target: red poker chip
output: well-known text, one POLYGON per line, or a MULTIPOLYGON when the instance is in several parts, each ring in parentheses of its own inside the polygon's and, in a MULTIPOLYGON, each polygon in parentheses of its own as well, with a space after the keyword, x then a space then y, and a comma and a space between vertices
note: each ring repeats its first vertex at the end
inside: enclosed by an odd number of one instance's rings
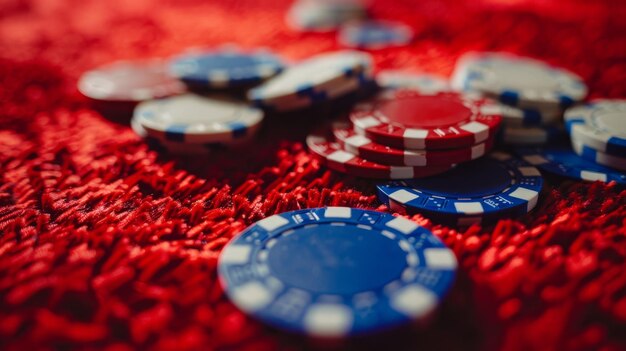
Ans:
POLYGON ((184 93, 186 89, 183 83, 168 74, 166 66, 161 60, 150 60, 148 61, 120 61, 109 64, 84 73, 79 80, 78 89, 82 94, 89 98, 100 101, 123 102, 137 102, 184 93))
POLYGON ((489 100, 465 94, 451 93, 446 93, 426 95, 407 89, 401 89, 377 98, 371 102, 358 105, 349 116, 356 132, 365 136, 380 144, 398 148, 411 149, 449 149, 467 147, 485 142, 493 137, 501 123, 501 117, 496 104, 489 100))
POLYGON ((449 165, 473 160, 483 156, 492 148, 494 139, 491 138, 482 143, 471 146, 456 149, 440 150, 419 150, 399 149, 379 144, 374 142, 366 137, 355 132, 348 123, 337 122, 332 127, 333 133, 338 143, 344 150, 359 156, 370 161, 388 165, 413 166, 449 165))
POLYGON ((307 145, 311 151, 331 169, 354 176, 367 178, 388 179, 406 179, 427 177, 442 173, 452 168, 452 165, 444 166, 426 166, 422 167, 404 166, 392 166, 375 163, 364 159, 358 156, 341 149, 340 145, 319 134, 311 134, 306 139, 307 145))

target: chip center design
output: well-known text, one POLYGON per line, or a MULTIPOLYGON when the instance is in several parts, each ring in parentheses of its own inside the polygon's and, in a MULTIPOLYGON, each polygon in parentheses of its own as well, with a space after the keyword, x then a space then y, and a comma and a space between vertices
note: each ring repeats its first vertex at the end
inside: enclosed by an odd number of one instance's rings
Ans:
POLYGON ((379 112, 386 119, 392 123, 396 123, 414 128, 433 128, 458 124, 466 121, 471 118, 472 112, 469 108, 465 106, 461 100, 456 97, 450 97, 442 99, 442 96, 428 96, 416 95, 401 98, 382 103, 379 107, 379 112))
POLYGON ((322 294, 351 294, 378 289, 397 278, 408 265, 406 259, 407 253, 400 248, 397 240, 393 240, 373 230, 369 230, 352 225, 333 225, 329 223, 317 226, 305 227, 293 234, 281 237, 269 252, 268 264, 273 276, 290 286, 322 294))

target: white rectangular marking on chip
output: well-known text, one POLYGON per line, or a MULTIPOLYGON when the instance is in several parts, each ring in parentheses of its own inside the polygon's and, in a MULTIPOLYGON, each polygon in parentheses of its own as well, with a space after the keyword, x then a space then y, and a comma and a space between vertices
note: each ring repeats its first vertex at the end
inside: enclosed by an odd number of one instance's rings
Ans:
POLYGON ((351 216, 351 208, 345 207, 327 207, 324 213, 324 217, 329 218, 350 218, 351 216))
POLYGON ((475 142, 481 142, 487 140, 489 136, 489 131, 488 126, 482 123, 475 121, 463 125, 459 128, 474 134, 475 142))
POLYGON ((538 169, 534 167, 518 167, 518 169, 522 174, 524 176, 539 176, 541 175, 538 169))
POLYGON ((374 229, 370 226, 361 224, 359 224, 358 223, 357 228, 360 228, 366 230, 372 230, 374 229))
POLYGON ((428 248, 424 250, 424 254, 426 262, 427 268, 442 269, 446 269, 451 270, 457 268, 457 261, 455 256, 452 251, 446 248, 428 248))
POLYGON ((255 311, 268 305, 273 300, 273 293, 260 283, 256 282, 250 282, 243 285, 236 287, 232 293, 232 297, 238 306, 245 311, 255 311))
POLYGON ((392 167, 394 166, 390 167, 390 178, 393 179, 408 179, 413 178, 414 175, 412 167, 392 167))
POLYGON ((467 214, 476 214, 483 213, 484 211, 482 206, 480 202, 470 202, 468 203, 455 203, 454 205, 456 210, 459 212, 467 214))
POLYGON ((392 220, 386 223, 386 226, 397 230, 403 233, 404 234, 409 234, 415 230, 419 227, 419 225, 405 218, 401 217, 397 217, 392 220))
POLYGON ((581 178, 588 181, 594 181, 598 180, 603 182, 607 182, 607 178, 606 174, 596 172, 588 171, 581 171, 581 178))
POLYGON ((471 158, 474 159, 479 157, 485 154, 485 144, 483 143, 471 148, 471 158))
POLYGON ((360 127, 358 128, 361 128, 366 129, 372 127, 380 125, 382 123, 376 118, 371 116, 367 116, 367 117, 360 118, 354 122, 360 127))
POLYGON ((391 300, 391 305, 395 310, 408 316, 411 316, 417 318, 425 315, 433 310, 437 303, 437 298, 435 294, 429 290, 416 284, 415 284, 404 287, 393 296, 391 300))
POLYGON ((340 150, 334 152, 327 156, 327 160, 334 161, 339 163, 344 164, 353 158, 354 158, 354 155, 350 153, 340 150))
POLYGON ((220 259, 221 263, 226 264, 244 264, 250 261, 250 255, 252 248, 250 245, 227 245, 221 254, 220 259))
POLYGON ((510 193, 510 196, 516 198, 528 201, 527 210, 529 211, 533 208, 534 208, 537 202, 538 198, 538 193, 535 191, 521 187, 510 193))
POLYGON ((344 305, 338 304, 321 304, 313 304, 305 313, 303 322, 306 329, 310 334, 320 336, 339 336, 344 335, 349 331, 352 326, 354 318, 350 309, 344 305))
POLYGON ((266 230, 267 231, 272 231, 289 223, 289 220, 279 215, 275 215, 266 218, 257 222, 257 225, 266 230))
POLYGON ((372 143, 371 142, 371 140, 361 135, 354 135, 346 139, 347 143, 358 147, 372 143))
POLYGON ((419 196, 406 190, 399 190, 389 195, 390 198, 395 201, 399 203, 405 204, 419 197, 419 196))
POLYGON ((405 148, 412 149, 425 149, 425 139, 428 134, 428 130, 418 129, 413 129, 409 128, 404 131, 403 135, 405 148))
POLYGON ((548 162, 545 158, 540 155, 528 155, 523 157, 525 159, 524 160, 533 165, 537 165, 544 164, 548 162))

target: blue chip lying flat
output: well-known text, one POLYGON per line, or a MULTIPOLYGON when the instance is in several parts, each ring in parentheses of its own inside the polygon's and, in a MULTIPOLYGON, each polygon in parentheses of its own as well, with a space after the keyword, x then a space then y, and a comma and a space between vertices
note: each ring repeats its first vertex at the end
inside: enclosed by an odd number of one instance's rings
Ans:
POLYGON ((407 219, 380 212, 343 207, 329 207, 288 212, 266 218, 249 227, 230 242, 221 253, 218 264, 219 278, 229 297, 237 307, 254 317, 275 327, 312 336, 329 338, 368 333, 386 329, 424 318, 434 310, 453 283, 457 262, 454 254, 428 230, 407 219))
POLYGON ((565 114, 565 121, 572 138, 582 143, 603 153, 619 157, 626 157, 626 99, 618 99, 610 100, 597 100, 585 105, 572 108, 567 110, 565 114))
POLYGON ((355 48, 372 49, 380 49, 390 47, 406 45, 412 41, 414 34, 413 30, 408 26, 402 23, 386 21, 367 21, 361 22, 349 23, 343 26, 338 35, 339 40, 342 45, 355 48))
POLYGON ((214 51, 191 53, 184 54, 174 59, 171 64, 170 69, 173 75, 177 77, 190 86, 198 88, 227 88, 253 85, 273 76, 283 70, 284 64, 281 59, 269 52, 261 50, 249 53, 245 53, 229 47, 214 51))
POLYGON ((465 225, 498 218, 525 214, 536 206, 543 183, 543 179, 539 171, 528 163, 507 154, 495 152, 478 160, 458 165, 455 169, 439 175, 427 178, 397 181, 377 186, 380 200, 396 212, 419 213, 436 220, 461 225, 465 225))
POLYGON ((244 103, 221 97, 207 97, 194 94, 185 94, 163 99, 146 101, 139 104, 134 112, 134 117, 146 131, 150 135, 161 140, 179 142, 194 143, 198 144, 227 142, 239 139, 244 139, 255 133, 263 119, 263 111, 249 106, 244 103))
POLYGON ((626 157, 621 157, 608 154, 602 152, 578 142, 576 140, 572 140, 572 146, 575 152, 583 158, 605 166, 626 171, 626 157))
POLYGON ((545 148, 521 148, 516 150, 516 153, 529 163, 534 165, 544 171, 561 176, 571 178, 578 180, 607 182, 614 181, 621 184, 626 184, 626 173, 617 171, 608 167, 602 166, 594 162, 583 159, 572 150, 570 146, 552 146, 545 148))

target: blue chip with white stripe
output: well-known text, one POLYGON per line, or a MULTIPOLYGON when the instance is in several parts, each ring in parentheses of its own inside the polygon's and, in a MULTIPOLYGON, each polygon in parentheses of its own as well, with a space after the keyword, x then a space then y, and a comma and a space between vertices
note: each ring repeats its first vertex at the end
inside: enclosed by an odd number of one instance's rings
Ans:
POLYGON ((574 152, 570 146, 565 145, 542 148, 520 148, 516 150, 517 154, 529 163, 534 165, 543 171, 562 176, 578 180, 591 181, 599 181, 607 183, 613 181, 626 186, 626 174, 585 159, 574 152))
POLYGON ((200 88, 230 88, 254 85, 277 74, 283 70, 285 65, 279 57, 266 50, 260 50, 248 53, 242 52, 235 47, 225 47, 215 51, 189 52, 173 59, 170 65, 171 73, 191 87, 200 88))
POLYGON ((455 254, 428 230, 407 219, 380 212, 344 207, 328 207, 292 211, 268 217, 252 225, 233 239, 223 250, 218 260, 218 274, 228 296, 236 306, 253 317, 276 328, 320 338, 337 338, 385 330, 428 317, 432 314, 453 283, 457 265, 455 254))
POLYGON ((551 110, 568 107, 581 100, 587 95, 588 89, 581 77, 567 70, 551 66, 541 61, 505 53, 468 53, 459 59, 451 80, 454 89, 476 91, 496 99, 508 105, 529 109, 545 110, 551 110))
POLYGON ((387 21, 365 21, 361 22, 348 23, 342 26, 338 34, 339 42, 343 45, 348 47, 364 49, 381 49, 391 47, 407 45, 411 42, 414 36, 413 30, 408 26, 402 23, 387 21))
POLYGON ((402 213, 419 213, 434 220, 463 226, 475 223, 488 222, 498 218, 522 215, 530 211, 536 206, 543 183, 543 179, 538 169, 520 159, 502 152, 492 152, 487 156, 477 160, 459 165, 450 171, 433 177, 398 181, 377 185, 379 199, 393 210, 402 213))
POLYGON ((136 107, 133 118, 143 127, 150 136, 166 141, 170 141, 200 144, 204 143, 227 142, 240 139, 244 139, 253 134, 258 130, 264 115, 262 110, 251 107, 246 104, 223 97, 207 97, 194 94, 185 94, 167 98, 142 102, 136 107))
POLYGON ((626 99, 596 100, 590 103, 572 108, 567 110, 564 117, 568 131, 571 135, 572 139, 575 139, 581 143, 606 154, 622 158, 626 157, 626 99))

